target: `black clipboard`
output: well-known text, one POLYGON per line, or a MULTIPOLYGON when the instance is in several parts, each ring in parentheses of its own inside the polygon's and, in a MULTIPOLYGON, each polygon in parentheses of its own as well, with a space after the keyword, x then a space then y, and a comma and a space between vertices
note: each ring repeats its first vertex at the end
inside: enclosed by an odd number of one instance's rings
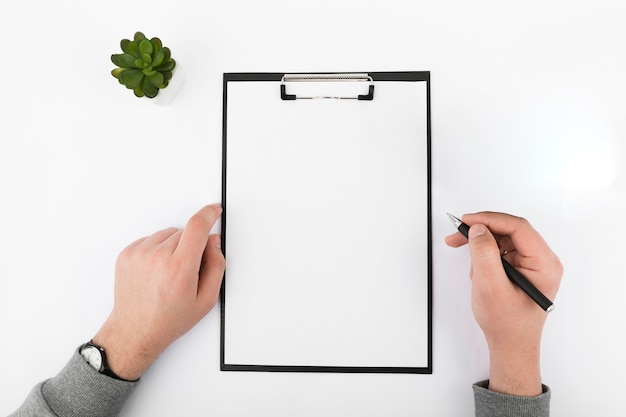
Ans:
POLYGON ((228 263, 221 292, 221 371, 388 373, 432 373, 432 267, 430 72, 367 72, 363 73, 224 73, 223 95, 222 247, 228 263))

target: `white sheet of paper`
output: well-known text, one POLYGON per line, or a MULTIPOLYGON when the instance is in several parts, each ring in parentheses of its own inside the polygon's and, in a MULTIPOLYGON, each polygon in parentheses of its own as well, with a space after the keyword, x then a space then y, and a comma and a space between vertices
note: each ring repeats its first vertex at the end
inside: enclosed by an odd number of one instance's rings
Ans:
MULTIPOLYGON (((426 82, 378 82, 373 101, 339 100, 280 100, 279 82, 228 82, 226 174, 226 224, 224 232, 227 263, 225 279, 225 364, 296 366, 426 367, 428 363, 428 200, 426 82)), ((314 85, 323 94, 338 89, 338 84, 322 82, 314 85)))

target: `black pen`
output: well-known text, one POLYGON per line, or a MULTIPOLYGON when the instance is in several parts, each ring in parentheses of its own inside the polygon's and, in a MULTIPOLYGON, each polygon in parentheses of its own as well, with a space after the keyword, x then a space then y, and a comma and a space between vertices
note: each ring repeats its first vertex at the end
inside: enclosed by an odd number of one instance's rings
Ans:
MULTIPOLYGON (((551 312, 554 308, 554 304, 542 293, 524 276, 502 257, 501 258, 503 267, 508 278, 519 287, 544 310, 547 312, 551 312)), ((468 238, 469 226, 456 217, 448 213, 447 214, 453 224, 462 235, 468 238)))

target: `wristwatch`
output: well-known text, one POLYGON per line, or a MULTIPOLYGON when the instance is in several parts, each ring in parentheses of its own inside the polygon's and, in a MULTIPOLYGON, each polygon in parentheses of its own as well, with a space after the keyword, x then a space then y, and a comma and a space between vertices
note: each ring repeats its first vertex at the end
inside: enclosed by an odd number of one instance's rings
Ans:
POLYGON ((106 358, 105 350, 101 347, 96 345, 90 341, 81 346, 79 351, 82 356, 90 366, 91 366, 99 372, 110 377, 120 380, 124 380, 124 379, 115 374, 108 366, 106 358))

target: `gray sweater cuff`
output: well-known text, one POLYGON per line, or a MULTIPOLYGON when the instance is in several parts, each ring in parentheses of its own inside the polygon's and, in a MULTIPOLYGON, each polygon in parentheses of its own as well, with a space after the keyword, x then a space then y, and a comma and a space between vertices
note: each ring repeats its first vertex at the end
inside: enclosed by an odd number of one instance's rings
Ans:
POLYGON ((64 417, 85 416, 97 417, 114 416, 119 414, 125 402, 137 386, 139 382, 129 382, 115 379, 100 373, 90 366, 76 350, 68 363, 57 376, 44 382, 41 386, 41 392, 44 399, 50 408, 56 415, 64 417))
POLYGON ((542 384, 543 392, 539 396, 531 397, 527 397, 504 394, 488 390, 488 381, 481 381, 473 385, 475 401, 476 417, 519 417, 523 416, 536 417, 545 417, 549 416, 549 409, 551 392, 548 386, 542 384))

